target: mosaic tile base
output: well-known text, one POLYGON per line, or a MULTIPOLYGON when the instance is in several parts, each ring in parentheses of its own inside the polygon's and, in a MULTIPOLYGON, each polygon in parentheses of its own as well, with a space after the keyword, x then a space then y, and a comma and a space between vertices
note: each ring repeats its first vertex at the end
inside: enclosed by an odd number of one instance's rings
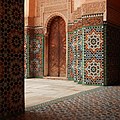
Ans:
POLYGON ((43 61, 44 53, 43 55, 44 51, 44 47, 43 49, 44 44, 44 40, 43 29, 38 27, 25 27, 25 41, 24 45, 25 55, 24 60, 25 58, 24 70, 25 68, 25 76, 26 78, 31 77, 43 77, 43 71, 44 69, 43 70, 44 65, 43 67, 44 61, 43 63, 44 59, 43 61))
POLYGON ((86 84, 96 84, 103 85, 104 83, 104 52, 103 54, 104 49, 103 38, 103 26, 94 26, 92 27, 87 27, 83 28, 84 32, 84 81, 82 81, 86 84))

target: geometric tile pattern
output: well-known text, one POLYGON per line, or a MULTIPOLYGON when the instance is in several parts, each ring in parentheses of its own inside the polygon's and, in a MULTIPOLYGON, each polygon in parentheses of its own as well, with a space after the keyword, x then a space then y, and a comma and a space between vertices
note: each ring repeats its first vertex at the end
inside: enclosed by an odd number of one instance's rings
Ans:
POLYGON ((50 102, 34 106, 26 109, 26 110, 25 114, 21 115, 20 115, 17 117, 10 118, 7 120, 35 120, 33 119, 40 120, 90 120, 88 119, 93 120, 91 119, 98 120, 119 120, 120 118, 120 87, 118 86, 113 86, 115 87, 108 86, 110 87, 100 87, 92 90, 79 93, 63 98, 57 99, 59 100, 50 101, 50 102))
POLYGON ((30 59, 30 76, 33 77, 43 77, 43 53, 44 55, 43 50, 43 35, 39 34, 35 34, 34 39, 33 38, 30 42, 31 47, 30 48, 30 54, 33 55, 33 58, 30 59))
POLYGON ((74 60, 75 51, 74 47, 75 49, 73 42, 74 44, 73 32, 69 33, 68 34, 68 79, 73 80, 74 80, 74 60))
POLYGON ((24 111, 24 39, 23 41, 24 33, 24 27, 23 29, 24 24, 24 20, 23 11, 24 1, 22 0, 11 0, 7 1, 3 0, 0 0, 0 116, 0 120, 4 120, 1 117, 4 117, 17 114, 19 113, 23 113, 24 111))
POLYGON ((29 65, 29 35, 27 33, 27 27, 24 27, 24 77, 27 78, 29 77, 29 68, 30 70, 29 65))
POLYGON ((103 26, 96 26, 92 27, 87 27, 83 28, 84 30, 84 83, 87 84, 98 84, 103 85, 104 81, 104 52, 103 54, 104 49, 103 32, 103 26))
POLYGON ((80 83, 82 83, 82 29, 78 29, 74 30, 73 34, 74 32, 74 41, 76 41, 72 44, 74 44, 74 54, 75 52, 74 59, 74 81, 76 81, 80 83))
POLYGON ((78 45, 76 46, 78 46, 77 50, 77 54, 78 68, 77 79, 78 83, 82 83, 83 81, 83 65, 82 67, 83 59, 83 46, 82 48, 83 44, 83 43, 82 39, 83 41, 82 37, 83 37, 82 33, 82 29, 78 29, 77 32, 78 45))
POLYGON ((74 54, 73 58, 74 57, 73 62, 72 69, 73 67, 74 77, 74 81, 77 82, 78 68, 78 61, 77 57, 78 45, 78 37, 77 30, 74 30, 73 33, 73 39, 72 46, 74 54))
POLYGON ((98 14, 98 15, 85 16, 84 15, 82 19, 75 20, 73 23, 68 24, 68 78, 70 78, 70 76, 73 80, 78 82, 79 83, 88 84, 103 85, 104 83, 104 42, 104 34, 103 23, 102 18, 103 20, 102 14, 98 14), (93 21, 94 19, 96 22, 95 24, 93 21), (94 26, 89 26, 92 25, 94 26))
POLYGON ((69 24, 68 29, 69 30, 68 35, 68 79, 72 79, 76 82, 77 82, 81 83, 82 77, 82 29, 78 28, 80 29, 77 28, 80 27, 81 21, 82 20, 78 20, 73 23, 75 24, 69 24))
POLYGON ((43 61, 44 57, 43 59, 44 52, 43 50, 44 42, 43 29, 39 27, 31 27, 27 28, 27 47, 28 45, 27 50, 27 60, 26 58, 27 63, 26 64, 27 68, 26 72, 27 70, 27 74, 28 76, 26 77, 43 77, 43 69, 44 71, 43 66, 44 62, 43 61))

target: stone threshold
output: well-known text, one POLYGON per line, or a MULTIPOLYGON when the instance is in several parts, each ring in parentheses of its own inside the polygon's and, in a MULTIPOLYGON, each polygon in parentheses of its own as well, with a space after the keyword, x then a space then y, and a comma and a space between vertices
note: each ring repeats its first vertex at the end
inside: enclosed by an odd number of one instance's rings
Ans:
POLYGON ((54 80, 68 80, 68 78, 64 77, 57 77, 45 76, 47 77, 43 77, 43 79, 47 79, 54 80))

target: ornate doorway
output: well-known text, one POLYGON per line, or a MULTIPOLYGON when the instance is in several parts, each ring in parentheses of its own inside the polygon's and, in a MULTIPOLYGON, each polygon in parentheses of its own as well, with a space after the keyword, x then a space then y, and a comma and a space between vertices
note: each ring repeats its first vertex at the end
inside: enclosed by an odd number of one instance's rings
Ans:
POLYGON ((48 76, 57 77, 66 77, 66 31, 65 22, 61 17, 57 16, 58 17, 54 17, 50 22, 48 28, 48 76))

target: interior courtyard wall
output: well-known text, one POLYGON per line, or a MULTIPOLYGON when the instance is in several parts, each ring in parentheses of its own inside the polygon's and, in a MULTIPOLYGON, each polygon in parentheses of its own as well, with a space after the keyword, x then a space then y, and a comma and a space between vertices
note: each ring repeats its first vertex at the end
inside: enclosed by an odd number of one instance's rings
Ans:
MULTIPOLYGON (((7 116, 8 120, 10 115, 17 115, 17 113, 23 113, 24 111, 24 72, 23 68, 24 56, 24 51, 23 45, 24 47, 23 38, 24 33, 23 28, 24 19, 23 16, 23 9, 24 4, 23 1, 15 0, 9 0, 9 3, 8 3, 3 0, 1 0, 0 3, 0 17, 1 17, 0 21, 2 21, 0 27, 2 31, 2 34, 0 34, 0 40, 2 44, 0 44, 0 55, 1 53, 0 60, 0 67, 1 65, 0 74, 0 119, 5 119, 3 118, 7 116), (17 37, 17 43, 19 43, 18 47, 16 47, 16 43, 13 39, 16 35, 17 37), (8 11, 8 16, 6 16, 5 11, 8 11), (18 70, 17 70, 13 68, 17 65, 18 70), (17 14, 15 14, 14 16, 15 11, 19 13, 17 14)), ((109 23, 110 29, 106 29, 108 30, 107 35, 105 32, 106 37, 110 37, 107 40, 112 42, 110 44, 106 44, 108 48, 108 46, 113 46, 110 48, 109 55, 113 55, 116 54, 111 60, 111 57, 109 56, 108 57, 109 60, 114 61, 114 57, 117 58, 118 56, 116 67, 114 70, 112 68, 111 70, 107 69, 110 71, 112 70, 114 71, 116 68, 119 69, 119 65, 117 65, 119 62, 119 49, 114 49, 115 52, 111 53, 113 51, 113 47, 114 48, 119 48, 119 27, 119 20, 114 21, 113 25, 111 20, 110 25, 109 23), (114 41, 116 41, 117 40, 116 44, 114 41), (111 40, 111 36, 113 39, 111 40)), ((119 5, 119 0, 117 0, 116 4, 119 5)), ((116 74, 111 74, 113 75, 113 79, 116 79, 114 75, 116 74)), ((109 12, 109 16, 111 12, 110 11, 106 11, 109 12)), ((116 18, 115 16, 115 18, 110 18, 113 19, 117 19, 116 18)), ((116 82, 119 83, 119 80, 116 82)), ((110 19, 109 17, 109 19, 108 23, 110 20, 110 19)), ((116 6, 113 7, 116 8, 116 6)), ((79 28, 81 26, 80 24, 79 28)), ((111 68, 113 67, 112 65, 111 68)))
MULTIPOLYGON (((81 82, 87 84, 98 84, 103 85, 104 83, 104 70, 102 62, 104 58, 101 55, 101 61, 98 62, 99 65, 100 63, 102 67, 100 67, 99 74, 101 74, 99 78, 95 77, 97 78, 92 77, 93 79, 94 80, 90 82, 90 78, 89 81, 86 76, 81 73, 84 73, 79 66, 82 66, 82 69, 88 69, 83 67, 83 60, 80 61, 81 58, 77 57, 82 55, 78 53, 82 41, 82 46, 84 45, 83 43, 83 39, 86 40, 86 37, 84 38, 83 34, 87 34, 88 33, 84 33, 85 29, 91 30, 91 35, 93 31, 93 35, 94 33, 94 31, 96 31, 100 30, 102 32, 95 32, 97 34, 102 37, 98 40, 102 41, 102 43, 100 43, 100 49, 103 50, 99 52, 101 53, 93 53, 96 54, 94 55, 103 53, 104 48, 101 47, 101 44, 103 44, 103 21, 107 20, 106 19, 106 0, 98 0, 100 1, 92 0, 87 0, 80 2, 80 7, 78 7, 75 11, 75 3, 76 1, 75 0, 73 5, 73 1, 68 1, 66 0, 63 5, 63 1, 56 1, 50 0, 49 2, 45 2, 45 0, 38 1, 36 0, 35 5, 36 6, 34 12, 35 10, 34 19, 34 24, 32 29, 34 29, 32 33, 33 33, 34 38, 32 37, 29 39, 29 46, 34 48, 34 46, 38 49, 37 47, 41 45, 39 45, 37 43, 33 46, 30 41, 31 41, 35 38, 35 34, 34 33, 35 29, 41 29, 42 33, 42 41, 46 41, 46 37, 47 27, 48 24, 50 19, 55 16, 62 16, 62 17, 66 22, 66 30, 69 31, 69 23, 72 24, 73 30, 73 35, 72 39, 75 46, 73 46, 74 50, 73 57, 75 52, 75 54, 74 63, 72 67, 74 73, 70 73, 69 65, 71 65, 68 62, 68 67, 67 76, 69 79, 73 79, 75 81, 81 81, 79 82, 80 84, 82 79, 84 79, 85 82, 81 82), (79 28, 81 32, 82 30, 82 34, 77 31, 77 35, 75 31, 79 28), (79 37, 81 36, 82 40, 79 41, 79 37), (70 77, 70 74, 72 74, 73 77, 70 77), (100 82, 100 78, 101 77, 102 80, 100 82), (95 26, 97 27, 99 28, 95 28, 95 26), (89 28, 84 28, 87 27, 89 28), (73 9, 74 7, 74 11, 73 9)), ((40 58, 37 58, 37 60, 34 56, 33 60, 31 57, 36 55, 32 55, 30 52, 30 56, 31 56, 28 64, 29 68, 29 69, 34 68, 33 70, 34 73, 30 73, 30 76, 33 77, 43 77, 45 75, 38 75, 36 76, 34 70, 35 71, 37 71, 41 70, 37 67, 39 66, 41 68, 43 65, 41 61, 44 61, 43 63, 44 63, 44 68, 42 69, 42 73, 46 72, 44 70, 48 68, 46 67, 45 66, 45 62, 44 60, 45 56, 40 60, 40 58)), ((67 52, 68 56, 69 56, 69 46, 71 43, 68 42, 67 52)), ((40 42, 42 47, 43 49, 44 47, 44 43, 40 42)), ((83 50, 80 52, 86 52, 84 48, 80 48, 83 50)), ((29 35, 27 34, 29 37, 31 36, 29 31, 29 35)), ((69 34, 67 40, 68 41, 69 41, 69 34)), ((43 50, 41 53, 43 54, 43 50)), ((93 73, 89 73, 89 75, 91 74, 93 73)), ((68 59, 69 62, 69 57, 67 59, 68 59)), ((34 54, 36 53, 34 52, 33 52, 34 54)), ((91 56, 91 54, 88 55, 91 56)), ((89 78, 91 77, 90 75, 89 78)))

